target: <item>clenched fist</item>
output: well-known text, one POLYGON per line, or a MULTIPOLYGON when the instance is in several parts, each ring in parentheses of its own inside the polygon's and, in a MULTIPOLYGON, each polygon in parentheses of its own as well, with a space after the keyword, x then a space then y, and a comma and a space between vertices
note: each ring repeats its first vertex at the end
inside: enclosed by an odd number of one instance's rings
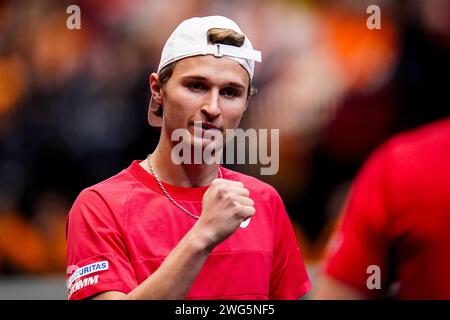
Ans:
POLYGON ((249 196, 249 190, 245 188, 241 182, 222 179, 217 178, 213 181, 203 197, 202 204, 202 214, 194 227, 200 233, 205 236, 208 242, 208 246, 211 250, 220 243, 230 236, 239 226, 243 221, 251 217, 255 214, 254 202, 249 196))

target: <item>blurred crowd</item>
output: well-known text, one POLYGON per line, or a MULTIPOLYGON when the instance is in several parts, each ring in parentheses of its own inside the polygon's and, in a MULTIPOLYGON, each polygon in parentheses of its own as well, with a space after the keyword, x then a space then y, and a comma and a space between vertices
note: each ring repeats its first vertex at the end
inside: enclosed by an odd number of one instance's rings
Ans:
POLYGON ((339 218, 340 210, 354 175, 372 150, 395 133, 450 115, 449 81, 450 69, 450 0, 375 1, 307 0, 300 1, 262 0, 232 1, 218 0, 154 0, 16 1, 0 0, 0 274, 65 272, 65 221, 72 202, 81 190, 116 173, 129 165, 133 159, 143 159, 156 145, 160 132, 147 124, 147 109, 149 97, 148 79, 150 73, 156 70, 162 47, 175 26, 187 17, 220 14, 234 19, 252 40, 254 47, 263 52, 263 64, 256 64, 255 85, 259 91, 244 116, 241 128, 280 128, 280 170, 275 176, 259 176, 259 166, 235 165, 233 169, 255 175, 276 187, 283 198, 293 222, 306 262, 312 264, 321 261, 325 245, 339 218), (81 8, 81 30, 68 30, 66 7, 75 3, 81 8), (375 3, 381 8, 381 30, 368 30, 366 7, 375 3))

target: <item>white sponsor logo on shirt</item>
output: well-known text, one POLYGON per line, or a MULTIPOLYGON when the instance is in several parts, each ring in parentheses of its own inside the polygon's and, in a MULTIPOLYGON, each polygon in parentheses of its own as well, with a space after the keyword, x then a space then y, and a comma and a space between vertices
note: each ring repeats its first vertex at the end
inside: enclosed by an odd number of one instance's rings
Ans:
POLYGON ((82 277, 99 271, 103 271, 108 269, 109 265, 108 261, 99 261, 76 269, 67 281, 67 288, 69 288, 74 281, 82 277))
POLYGON ((68 294, 69 298, 75 292, 85 287, 91 285, 96 284, 98 283, 99 275, 95 275, 78 281, 73 284, 69 289, 68 294))

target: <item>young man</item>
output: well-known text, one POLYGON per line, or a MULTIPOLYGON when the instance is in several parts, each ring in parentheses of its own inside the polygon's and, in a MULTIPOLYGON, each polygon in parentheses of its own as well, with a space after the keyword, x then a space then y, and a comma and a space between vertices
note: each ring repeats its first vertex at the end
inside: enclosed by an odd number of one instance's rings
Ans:
POLYGON ((369 159, 354 183, 348 204, 345 209, 343 222, 335 237, 320 280, 313 296, 317 299, 375 299, 384 298, 407 299, 450 299, 450 166, 450 117, 406 133, 399 134, 380 147, 369 159))
POLYGON ((67 232, 68 242, 68 277, 67 282, 69 299, 97 298, 104 299, 297 299, 306 293, 311 286, 289 219, 280 196, 272 187, 256 179, 227 169, 217 164, 175 164, 171 156, 175 142, 170 139, 175 129, 183 129, 191 134, 190 145, 206 147, 207 142, 195 135, 195 123, 201 122, 201 133, 237 128, 252 92, 251 85, 255 61, 260 60, 260 53, 254 50, 250 42, 234 22, 221 16, 187 19, 179 25, 165 44, 157 74, 150 74, 152 97, 149 113, 149 124, 162 126, 160 139, 155 151, 145 161, 134 161, 131 166, 109 179, 82 191, 69 212, 67 232))

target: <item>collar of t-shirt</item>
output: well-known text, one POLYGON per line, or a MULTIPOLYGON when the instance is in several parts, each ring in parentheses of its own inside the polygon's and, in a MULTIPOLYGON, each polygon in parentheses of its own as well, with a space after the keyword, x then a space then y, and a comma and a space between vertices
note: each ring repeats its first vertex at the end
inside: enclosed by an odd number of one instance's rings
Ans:
MULTIPOLYGON (((195 201, 201 201, 205 192, 210 186, 205 186, 193 188, 190 188, 172 185, 161 181, 162 184, 169 194, 175 199, 195 201)), ((127 170, 131 174, 138 180, 146 186, 159 194, 164 195, 163 191, 161 189, 156 180, 152 175, 139 165, 142 160, 134 160, 127 170)), ((225 177, 227 170, 220 165, 224 177, 225 177)))

